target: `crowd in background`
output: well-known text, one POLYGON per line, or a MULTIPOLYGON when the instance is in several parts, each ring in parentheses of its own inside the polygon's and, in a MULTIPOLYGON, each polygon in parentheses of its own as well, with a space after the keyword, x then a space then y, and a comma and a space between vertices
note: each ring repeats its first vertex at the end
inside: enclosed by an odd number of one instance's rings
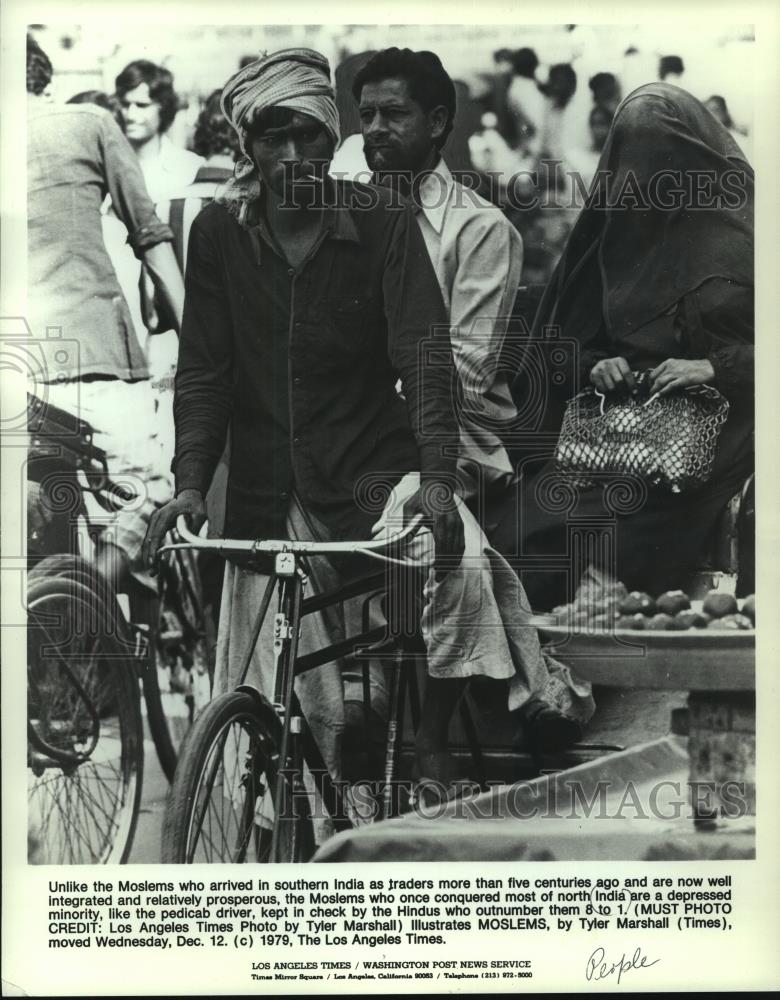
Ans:
MULTIPOLYGON (((478 192, 500 206, 520 232, 524 243, 523 284, 543 284, 552 272, 591 182, 617 105, 639 83, 657 79, 691 90, 729 131, 752 163, 751 137, 746 126, 732 117, 729 95, 705 92, 712 78, 702 81, 689 55, 651 54, 630 43, 618 58, 611 51, 598 69, 597 42, 582 25, 556 29, 568 39, 583 35, 578 48, 545 43, 485 51, 481 68, 461 56, 463 80, 452 65, 458 100, 456 122, 445 151, 452 170, 480 173, 478 192)), ((237 152, 235 136, 219 109, 218 90, 199 91, 197 69, 178 70, 181 85, 167 66, 141 59, 131 61, 109 84, 103 70, 104 90, 89 89, 65 94, 66 80, 60 80, 58 97, 75 102, 92 102, 111 111, 137 153, 152 200, 157 204, 179 197, 194 182, 200 166, 210 165, 209 182, 228 175, 237 152), (132 100, 145 90, 149 105, 132 100), (155 117, 158 100, 163 110, 158 121, 155 117)), ((346 176, 368 177, 351 83, 373 50, 354 51, 372 35, 348 28, 346 37, 335 42, 334 76, 342 139, 331 169, 346 176)), ((122 267, 122 242, 107 235, 124 291, 137 282, 133 261, 127 253, 122 267)), ((237 42, 229 72, 253 59, 237 42)), ((133 318, 139 328, 148 327, 148 307, 142 298, 133 318)), ((215 68, 209 67, 202 76, 210 81, 215 68)), ((215 60, 226 58, 224 44, 215 60)))

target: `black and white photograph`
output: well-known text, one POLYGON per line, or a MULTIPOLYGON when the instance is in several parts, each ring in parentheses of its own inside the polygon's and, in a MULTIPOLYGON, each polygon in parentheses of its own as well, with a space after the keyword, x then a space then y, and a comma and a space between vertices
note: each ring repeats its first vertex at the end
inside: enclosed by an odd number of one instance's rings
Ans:
MULTIPOLYGON (((433 6, 422 22, 359 24, 374 12, 333 9, 303 24, 278 5, 258 5, 240 21, 200 4, 161 20, 144 3, 114 22, 109 4, 26 4, 4 31, 21 134, 4 133, 4 215, 27 242, 4 240, 2 306, 4 691, 4 838, 14 826, 15 885, 34 879, 38 957, 64 969, 145 959, 194 990, 216 982, 220 947, 236 992, 368 990, 596 990, 777 987, 779 972, 765 933, 777 925, 776 896, 757 934, 749 923, 758 885, 777 874, 770 760, 756 749, 775 737, 776 684, 756 700, 771 671, 776 505, 767 440, 777 402, 760 396, 774 367, 771 312, 756 303, 757 273, 775 287, 776 174, 765 172, 778 80, 758 71, 778 33, 772 16, 765 36, 748 9, 690 5, 679 25, 661 11, 599 20, 564 9, 469 12, 433 6), (572 969, 556 969, 550 955, 577 940, 572 969), (681 971, 684 954, 710 955, 713 970, 681 971), (752 939, 752 969, 728 950, 752 939), (758 675, 756 593, 762 586, 758 675)), ((22 996, 41 992, 12 976, 4 948, 4 976, 22 996)), ((78 993, 79 978, 53 988, 78 993)))

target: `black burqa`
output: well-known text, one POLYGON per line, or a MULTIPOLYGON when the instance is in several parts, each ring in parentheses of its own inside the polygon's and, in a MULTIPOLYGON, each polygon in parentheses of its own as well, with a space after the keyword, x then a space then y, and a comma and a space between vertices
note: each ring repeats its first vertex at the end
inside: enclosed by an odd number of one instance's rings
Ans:
MULTIPOLYGON (((589 382, 590 371, 599 358, 624 357, 635 370, 650 369, 668 358, 709 358, 716 373, 712 383, 730 400, 730 416, 720 436, 713 478, 699 490, 677 495, 653 488, 629 510, 615 511, 614 494, 601 487, 579 493, 576 507, 563 511, 560 503, 549 502, 549 456, 515 455, 522 477, 519 497, 512 499, 492 541, 520 570, 532 601, 539 609, 570 598, 586 562, 600 562, 631 588, 656 592, 686 585, 723 509, 752 471, 754 310, 753 305, 753 171, 730 135, 699 101, 679 88, 659 83, 641 87, 626 98, 616 113, 588 199, 543 296, 531 332, 532 339, 545 339, 553 326, 564 343, 573 345, 569 375, 556 385, 548 381, 538 427, 549 432, 558 430, 566 400, 589 382), (602 531, 612 523, 614 542, 597 554, 580 552, 572 537, 573 517, 602 531)), ((529 382, 521 370, 514 386, 520 408, 529 382)))

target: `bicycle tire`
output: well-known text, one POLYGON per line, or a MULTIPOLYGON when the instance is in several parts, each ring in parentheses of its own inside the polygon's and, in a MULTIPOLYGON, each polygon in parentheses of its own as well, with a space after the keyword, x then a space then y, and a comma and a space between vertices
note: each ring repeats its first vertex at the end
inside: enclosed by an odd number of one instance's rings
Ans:
POLYGON ((140 807, 143 775, 143 734, 135 660, 116 631, 117 619, 111 616, 104 602, 81 582, 65 577, 38 577, 30 582, 28 595, 28 861, 41 864, 122 863, 129 857, 140 807))
POLYGON ((79 555, 62 553, 47 556, 36 564, 28 573, 28 581, 30 585, 55 578, 66 580, 69 586, 79 587, 84 597, 91 601, 99 602, 106 621, 110 623, 110 627, 131 650, 136 646, 132 629, 118 603, 116 593, 111 585, 92 564, 79 555))
POLYGON ((163 863, 269 863, 273 824, 280 822, 280 859, 291 862, 309 859, 304 856, 313 844, 310 819, 299 812, 286 812, 277 820, 273 812, 273 799, 276 783, 281 725, 271 710, 263 712, 254 696, 245 691, 226 693, 214 699, 194 724, 184 745, 167 804, 163 826, 162 859, 163 863))
MULTIPOLYGON (((163 601, 160 605, 155 597, 141 618, 149 626, 147 634, 148 656, 139 666, 144 698, 143 703, 148 729, 162 769, 169 783, 173 780, 181 744, 195 717, 210 700, 213 669, 209 653, 212 624, 202 601, 196 563, 185 554, 175 553, 176 580, 180 580, 185 594, 179 596, 170 565, 161 568, 160 583, 163 601), (160 624, 163 614, 176 621, 174 641, 168 636, 168 645, 177 647, 178 661, 187 660, 187 667, 180 666, 178 687, 163 663, 165 629, 160 624), (160 674, 165 676, 165 689, 160 686, 160 674)), ((116 601, 115 592, 90 562, 75 554, 55 554, 40 561, 30 573, 30 580, 56 576, 66 578, 89 588, 102 599, 107 607, 116 601)), ((135 634, 117 607, 117 627, 124 626, 123 635, 129 647, 135 647, 135 634)), ((144 592, 139 586, 138 593, 130 599, 133 605, 144 592)))
POLYGON ((160 573, 160 599, 149 637, 149 656, 143 671, 143 690, 149 728, 161 767, 169 783, 173 781, 182 744, 193 723, 210 700, 213 674, 209 661, 208 646, 209 624, 197 581, 190 578, 198 570, 192 560, 184 573, 181 553, 176 553, 178 577, 187 591, 186 595, 177 594, 173 579, 168 577, 163 566, 160 573), (164 678, 164 690, 160 683, 161 674, 164 678))

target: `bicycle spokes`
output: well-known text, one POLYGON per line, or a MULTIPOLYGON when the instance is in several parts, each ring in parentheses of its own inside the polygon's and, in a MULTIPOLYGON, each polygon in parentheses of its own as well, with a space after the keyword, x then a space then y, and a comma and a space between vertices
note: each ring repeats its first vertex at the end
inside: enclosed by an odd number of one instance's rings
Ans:
POLYGON ((246 720, 231 720, 212 744, 202 769, 188 837, 188 862, 228 862, 263 861, 269 823, 267 810, 270 787, 266 765, 266 750, 260 737, 246 720), (254 857, 246 857, 252 846, 254 857))
POLYGON ((99 636, 73 637, 66 643, 44 626, 31 627, 28 655, 28 752, 33 770, 40 774, 48 766, 76 767, 90 757, 98 743, 100 732, 100 711, 108 704, 108 693, 105 689, 105 671, 100 671, 98 662, 99 636))
POLYGON ((132 839, 142 771, 142 741, 137 685, 131 662, 120 651, 119 644, 102 629, 96 632, 80 630, 87 601, 70 593, 67 584, 52 580, 39 585, 30 602, 28 630, 28 856, 31 863, 105 863, 124 859, 132 839))

